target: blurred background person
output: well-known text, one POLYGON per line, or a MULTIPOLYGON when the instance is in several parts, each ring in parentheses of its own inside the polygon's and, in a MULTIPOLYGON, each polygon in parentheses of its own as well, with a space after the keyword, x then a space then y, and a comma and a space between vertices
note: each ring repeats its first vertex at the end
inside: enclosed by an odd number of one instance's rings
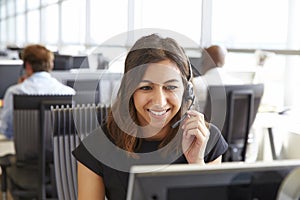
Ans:
POLYGON ((193 78, 193 83, 195 87, 195 94, 200 102, 199 105, 200 106, 199 111, 203 111, 205 103, 207 96, 207 90, 209 85, 224 85, 241 84, 245 83, 241 80, 232 76, 224 67, 227 53, 227 49, 224 47, 216 45, 209 46, 211 47, 203 49, 201 67, 200 65, 199 71, 201 75, 193 78))
POLYGON ((9 87, 6 91, 4 97, 3 103, 3 107, 0 114, 0 134, 4 134, 6 138, 11 139, 13 138, 13 94, 30 94, 34 95, 57 94, 74 95, 75 93, 74 89, 63 84, 51 76, 49 72, 53 69, 53 65, 54 57, 53 53, 43 46, 38 44, 26 46, 21 55, 23 62, 25 74, 19 79, 18 84, 9 87))

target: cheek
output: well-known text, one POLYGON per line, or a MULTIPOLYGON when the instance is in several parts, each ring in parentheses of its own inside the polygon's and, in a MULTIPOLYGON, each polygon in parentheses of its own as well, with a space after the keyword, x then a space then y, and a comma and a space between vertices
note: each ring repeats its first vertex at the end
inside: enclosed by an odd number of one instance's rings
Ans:
POLYGON ((147 100, 147 98, 143 95, 139 94, 141 93, 135 92, 133 96, 134 106, 138 109, 142 107, 146 104, 147 100))
POLYGON ((170 103, 172 103, 174 106, 179 107, 180 107, 182 103, 182 99, 183 93, 181 92, 175 92, 177 93, 173 93, 170 97, 169 99, 170 103))

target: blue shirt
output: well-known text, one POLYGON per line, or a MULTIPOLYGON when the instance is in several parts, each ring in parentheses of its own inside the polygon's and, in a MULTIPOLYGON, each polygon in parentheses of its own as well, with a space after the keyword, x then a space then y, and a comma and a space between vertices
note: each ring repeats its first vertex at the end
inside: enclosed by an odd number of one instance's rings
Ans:
POLYGON ((51 94, 55 95, 59 94, 64 95, 74 95, 75 93, 74 89, 65 85, 61 83, 50 75, 50 73, 43 71, 45 72, 37 72, 33 74, 23 82, 9 87, 6 92, 4 96, 3 103, 3 107, 0 114, 0 133, 3 133, 8 139, 12 139, 13 135, 13 94, 23 94, 42 95, 51 94))

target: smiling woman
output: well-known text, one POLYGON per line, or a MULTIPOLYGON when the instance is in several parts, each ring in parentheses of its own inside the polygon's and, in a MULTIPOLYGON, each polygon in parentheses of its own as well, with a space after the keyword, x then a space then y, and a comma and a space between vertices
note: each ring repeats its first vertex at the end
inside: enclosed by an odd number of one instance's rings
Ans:
POLYGON ((194 101, 193 88, 191 82, 192 72, 190 63, 183 49, 173 38, 163 38, 156 34, 141 37, 136 42, 126 56, 124 74, 117 96, 111 107, 106 124, 100 129, 96 130, 83 140, 73 153, 78 160, 78 199, 104 199, 105 195, 109 199, 125 199, 127 191, 129 170, 132 165, 143 164, 159 164, 188 163, 202 165, 206 163, 220 163, 222 155, 227 150, 227 144, 217 128, 213 125, 206 122, 203 115, 192 108, 194 101))
POLYGON ((137 119, 141 126, 145 126, 149 125, 149 131, 143 131, 144 136, 142 136, 150 139, 161 140, 165 137, 169 131, 170 126, 166 126, 176 114, 179 110, 182 102, 182 98, 184 90, 183 85, 182 78, 179 70, 176 64, 170 60, 164 60, 157 63, 150 64, 145 73, 133 96, 134 105, 136 109, 137 113, 137 119), (157 129, 157 131, 153 131, 152 128, 157 129))

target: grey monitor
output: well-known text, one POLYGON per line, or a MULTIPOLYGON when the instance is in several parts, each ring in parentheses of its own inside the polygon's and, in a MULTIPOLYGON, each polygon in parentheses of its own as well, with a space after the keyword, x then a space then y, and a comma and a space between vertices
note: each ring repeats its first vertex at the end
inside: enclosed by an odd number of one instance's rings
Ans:
POLYGON ((8 87, 17 83, 18 79, 20 76, 22 72, 23 67, 22 64, 0 64, 0 99, 4 99, 4 95, 8 87))
POLYGON ((197 199, 214 200, 257 199, 272 200, 276 199, 280 185, 285 177, 293 170, 300 166, 300 160, 287 160, 285 161, 280 161, 253 163, 242 163, 238 162, 224 163, 220 165, 208 165, 204 166, 183 164, 164 166, 160 165, 144 166, 133 166, 130 173, 127 197, 127 200, 138 200, 142 199, 147 200, 179 200, 197 199))

